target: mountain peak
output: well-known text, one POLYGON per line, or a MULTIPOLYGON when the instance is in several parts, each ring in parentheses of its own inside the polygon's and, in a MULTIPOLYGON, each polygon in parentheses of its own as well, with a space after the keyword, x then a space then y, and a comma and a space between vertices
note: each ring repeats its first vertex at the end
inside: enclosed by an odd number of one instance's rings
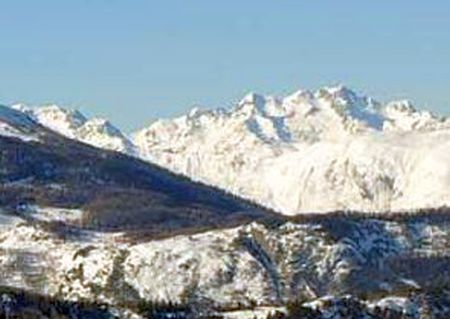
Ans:
POLYGON ((417 111, 413 104, 410 100, 404 99, 402 100, 393 101, 389 102, 386 106, 386 109, 390 109, 390 110, 399 112, 408 113, 412 113, 417 112, 417 111))
POLYGON ((84 131, 85 130, 92 130, 97 132, 101 134, 106 134, 112 136, 118 136, 122 137, 124 136, 120 130, 112 124, 109 120, 102 118, 95 117, 86 121, 83 126, 84 131))
POLYGON ((48 104, 36 108, 36 113, 56 113, 63 114, 69 117, 79 121, 82 122, 86 121, 86 118, 79 110, 75 109, 71 109, 60 106, 56 104, 48 104))
POLYGON ((10 106, 10 108, 18 111, 23 113, 30 114, 32 113, 32 108, 27 105, 28 104, 20 103, 15 103, 10 106))
POLYGON ((257 104, 262 102, 265 101, 265 97, 262 95, 255 92, 249 92, 243 97, 239 103, 240 104, 257 104))
POLYGON ((188 113, 188 117, 191 118, 196 118, 200 116, 203 112, 201 109, 202 108, 197 107, 193 107, 188 113))
POLYGON ((343 104, 353 104, 360 100, 366 98, 361 96, 360 96, 354 91, 342 84, 335 86, 325 87, 318 90, 315 93, 316 98, 323 98, 335 102, 343 104))
POLYGON ((300 89, 282 99, 286 102, 297 103, 299 103, 303 101, 309 101, 313 99, 314 99, 314 95, 311 91, 307 90, 300 89))
POLYGON ((73 138, 75 137, 75 131, 85 123, 87 119, 82 113, 77 110, 66 109, 55 104, 50 104, 35 108, 33 111, 33 115, 38 122, 43 125, 68 137, 73 138))
POLYGON ((242 100, 238 103, 238 108, 244 111, 248 111, 252 112, 255 111, 259 112, 264 113, 265 111, 266 98, 263 95, 252 92, 251 92, 247 94, 246 94, 242 100))
POLYGON ((323 89, 333 95, 341 96, 344 95, 356 95, 355 91, 350 88, 344 84, 340 83, 339 84, 332 86, 325 86, 323 89))
POLYGON ((102 118, 97 118, 87 119, 80 111, 70 109, 54 104, 49 104, 38 107, 29 107, 23 104, 16 104, 10 108, 23 115, 25 114, 34 119, 42 125, 67 137, 78 140, 85 143, 102 148, 109 149, 134 155, 135 151, 134 146, 122 132, 107 120, 102 118))

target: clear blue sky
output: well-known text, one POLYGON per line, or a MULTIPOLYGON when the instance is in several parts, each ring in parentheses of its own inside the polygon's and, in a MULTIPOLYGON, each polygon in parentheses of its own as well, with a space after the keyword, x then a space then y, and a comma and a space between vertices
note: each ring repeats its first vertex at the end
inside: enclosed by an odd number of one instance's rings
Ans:
POLYGON ((143 1, 137 0, 76 0, 70 1, 52 0, 5 0, 0 2, 0 103, 7 104, 18 101, 33 104, 54 102, 80 109, 89 115, 103 116, 127 131, 144 126, 157 117, 168 117, 181 114, 194 105, 204 105, 210 107, 229 106, 249 91, 278 94, 288 93, 298 88, 316 88, 322 85, 342 83, 382 100, 409 97, 419 105, 426 105, 439 113, 450 114, 450 1, 411 1, 364 1, 240 0, 214 1, 178 0, 143 1))

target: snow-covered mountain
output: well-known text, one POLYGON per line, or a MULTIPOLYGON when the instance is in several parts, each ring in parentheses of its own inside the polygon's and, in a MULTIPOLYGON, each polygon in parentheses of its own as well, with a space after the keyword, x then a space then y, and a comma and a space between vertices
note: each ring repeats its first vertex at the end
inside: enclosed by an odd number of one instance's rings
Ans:
POLYGON ((323 88, 315 92, 299 91, 284 98, 266 97, 254 94, 248 95, 235 107, 230 110, 207 111, 193 110, 187 115, 171 120, 159 120, 134 135, 134 141, 142 157, 178 172, 223 188, 274 208, 287 214, 295 214, 305 212, 324 212, 340 210, 388 211, 408 210, 425 207, 437 207, 450 204, 450 120, 438 117, 430 113, 415 110, 409 101, 392 102, 384 105, 371 99, 357 94, 345 87, 323 88))
MULTIPOLYGON (((123 154, 88 146, 54 132, 85 142, 79 137, 91 134, 90 121, 77 112, 56 108, 31 110, 22 106, 0 108, 0 317, 16 312, 38 310, 45 314, 33 318, 48 318, 50 310, 44 302, 35 302, 32 308, 24 295, 44 296, 71 305, 51 311, 77 312, 91 301, 117 314, 106 318, 150 318, 152 304, 168 301, 184 305, 197 319, 199 313, 235 318, 264 318, 267 312, 283 309, 291 302, 299 302, 301 314, 292 318, 450 318, 450 216, 448 208, 432 209, 406 214, 388 214, 399 207, 444 206, 449 198, 449 121, 414 109, 406 101, 384 105, 340 87, 320 90, 314 93, 299 92, 282 100, 250 94, 232 110, 203 111, 195 110, 176 120, 158 121, 135 137, 142 155, 172 169, 233 191, 289 213, 364 207, 360 213, 301 214, 295 217, 284 216, 210 186, 201 184, 157 166, 123 154), (378 210, 373 215, 363 210, 378 210)), ((92 136, 92 141, 122 134, 115 130, 101 130, 92 136)))
POLYGON ((28 115, 42 125, 67 137, 101 148, 117 151, 131 155, 135 155, 135 150, 134 146, 124 134, 107 120, 99 118, 87 119, 83 114, 76 110, 72 110, 61 107, 57 105, 48 105, 34 108, 21 104, 15 104, 12 108, 23 112, 28 115))
POLYGON ((450 205, 450 119, 437 116, 427 111, 419 111, 408 101, 396 101, 383 104, 371 98, 363 96, 343 86, 321 88, 316 91, 301 90, 282 98, 249 94, 231 109, 203 110, 193 109, 186 115, 173 119, 155 121, 148 127, 133 134, 131 140, 107 121, 95 119, 89 120, 79 112, 64 109, 55 105, 32 109, 21 106, 14 107, 32 115, 39 123, 64 135, 98 147, 115 150, 144 159, 208 184, 216 186, 289 215, 307 212, 327 212, 341 210, 374 211, 398 211, 450 205))

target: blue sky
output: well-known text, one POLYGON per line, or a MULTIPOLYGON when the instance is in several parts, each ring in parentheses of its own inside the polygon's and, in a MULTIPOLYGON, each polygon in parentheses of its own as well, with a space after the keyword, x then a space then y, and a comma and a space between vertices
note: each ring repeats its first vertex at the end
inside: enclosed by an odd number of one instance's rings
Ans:
POLYGON ((161 1, 80 0, 72 1, 42 0, 36 1, 6 0, 0 2, 0 103, 25 102, 31 104, 53 102, 79 109, 88 114, 106 117, 118 126, 128 131, 145 126, 154 118, 180 115, 194 105, 204 105, 209 107, 230 106, 250 90, 268 94, 285 94, 300 88, 314 89, 323 85, 342 83, 381 100, 409 97, 420 106, 425 106, 443 114, 450 114, 450 1, 333 1, 282 1, 234 1, 165 0, 161 1))

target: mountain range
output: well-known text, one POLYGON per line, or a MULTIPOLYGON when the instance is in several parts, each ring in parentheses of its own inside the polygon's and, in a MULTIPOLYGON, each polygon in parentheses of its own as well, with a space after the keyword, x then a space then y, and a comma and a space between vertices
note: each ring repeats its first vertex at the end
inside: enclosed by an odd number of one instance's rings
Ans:
POLYGON ((129 136, 102 119, 88 119, 79 112, 55 106, 29 107, 24 105, 0 106, 0 317, 32 312, 31 318, 211 318, 264 318, 271 312, 282 318, 450 318, 450 267, 449 162, 450 120, 416 109, 406 101, 381 104, 341 86, 311 92, 300 91, 284 98, 266 97, 251 93, 230 110, 194 111, 173 120, 160 120, 129 136))
POLYGON ((396 101, 383 104, 371 98, 360 95, 344 86, 322 88, 314 92, 302 90, 283 98, 249 94, 231 109, 203 110, 193 109, 186 115, 171 120, 157 120, 148 127, 133 133, 129 137, 106 120, 95 118, 89 120, 79 112, 52 105, 34 108, 19 105, 11 106, 27 114, 39 123, 67 137, 101 148, 118 151, 150 162, 209 185, 215 186, 288 215, 316 212, 331 212, 339 210, 378 212, 394 212, 445 206, 450 203, 450 152, 450 119, 438 116, 428 111, 417 111, 410 101, 396 101))

